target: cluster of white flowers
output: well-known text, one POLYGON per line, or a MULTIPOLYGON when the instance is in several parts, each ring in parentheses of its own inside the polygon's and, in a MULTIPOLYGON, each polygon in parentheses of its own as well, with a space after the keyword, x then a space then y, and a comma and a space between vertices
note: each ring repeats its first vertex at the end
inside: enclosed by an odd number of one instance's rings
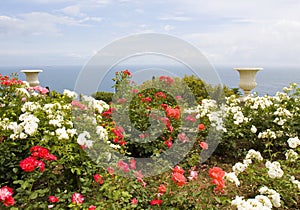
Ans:
POLYGON ((21 121, 20 125, 24 128, 26 134, 30 135, 30 136, 34 134, 37 130, 38 128, 38 124, 40 120, 36 117, 33 115, 28 113, 24 113, 19 116, 19 120, 21 121))
POLYGON ((272 105, 273 105, 272 97, 270 96, 258 97, 259 96, 255 97, 246 97, 245 100, 245 105, 250 107, 251 109, 255 110, 260 109, 258 108, 264 109, 271 106, 272 105))
POLYGON ((236 207, 239 210, 271 210, 273 206, 270 200, 267 196, 261 195, 257 195, 256 197, 251 199, 246 200, 242 199, 245 197, 236 196, 236 197, 233 201, 232 199, 231 205, 236 207))
POLYGON ((293 137, 295 138, 289 138, 287 141, 287 142, 289 146, 289 147, 294 149, 300 145, 300 141, 298 137, 293 137))
POLYGON ((240 184, 240 182, 235 172, 233 172, 227 173, 226 171, 224 178, 224 179, 233 183, 236 183, 234 184, 238 187, 240 184))
POLYGON ((82 132, 84 133, 79 134, 78 138, 77 139, 77 143, 82 146, 84 146, 88 148, 91 148, 93 145, 93 141, 88 139, 92 138, 91 137, 89 132, 85 131, 82 132))
POLYGON ((233 115, 234 124, 238 125, 243 123, 243 122, 247 123, 249 120, 249 118, 245 117, 242 111, 242 108, 238 105, 229 104, 231 105, 227 107, 226 110, 227 115, 233 115))
POLYGON ((103 127, 101 126, 97 126, 96 128, 96 132, 100 137, 100 139, 102 139, 106 141, 108 140, 108 134, 107 130, 103 127))
POLYGON ((290 118, 292 115, 289 110, 286 109, 282 107, 279 107, 274 113, 275 116, 277 116, 274 120, 273 122, 277 123, 277 124, 282 126, 286 121, 287 123, 287 118, 290 118))
POLYGON ((300 189, 300 181, 296 180, 294 176, 291 176, 290 179, 291 182, 298 187, 299 191, 300 189))
POLYGON ((280 178, 282 177, 284 173, 279 162, 275 161, 271 163, 270 161, 267 161, 265 165, 269 169, 268 172, 269 177, 273 179, 276 178, 280 178))
POLYGON ((40 104, 36 102, 26 102, 22 105, 21 110, 23 113, 28 112, 32 112, 36 110, 41 108, 40 104))
POLYGON ((252 161, 248 159, 249 160, 243 160, 243 163, 241 162, 234 163, 236 164, 232 167, 233 172, 237 175, 245 171, 251 163, 252 161))
POLYGON ((214 100, 208 99, 204 99, 201 101, 201 105, 198 105, 197 109, 199 114, 195 117, 199 119, 200 118, 204 117, 209 113, 215 110, 217 106, 217 102, 214 100))
POLYGON ((299 158, 299 154, 292 149, 290 149, 286 151, 285 155, 287 160, 291 160, 289 161, 294 162, 299 158))
POLYGON ((264 195, 268 195, 266 196, 271 199, 272 204, 277 208, 281 206, 280 199, 281 201, 280 194, 275 191, 275 190, 267 188, 269 187, 264 186, 259 189, 260 194, 264 195))
POLYGON ((245 200, 243 199, 244 197, 237 196, 233 201, 232 199, 231 205, 236 207, 239 210, 271 210, 273 206, 277 208, 281 206, 280 199, 280 194, 275 191, 264 186, 265 187, 263 187, 259 189, 260 195, 255 196, 255 198, 253 198, 245 200))
POLYGON ((250 149, 247 154, 246 157, 246 159, 255 159, 259 161, 262 161, 263 159, 263 157, 262 157, 260 152, 258 151, 256 151, 252 149, 250 149))
POLYGON ((39 119, 33 115, 27 112, 25 113, 24 113, 19 116, 19 120, 22 121, 18 124, 17 122, 9 122, 9 119, 6 118, 3 122, 7 122, 1 125, 6 130, 10 130, 14 132, 10 135, 10 138, 14 140, 19 138, 22 139, 26 139, 28 135, 31 136, 36 133, 36 132, 38 128, 39 119))
POLYGON ((243 123, 244 122, 248 122, 249 120, 246 116, 245 118, 242 112, 243 111, 236 111, 238 112, 234 113, 233 117, 234 121, 234 124, 238 125, 243 123))
POLYGON ((290 83, 289 87, 285 87, 284 86, 283 91, 287 93, 288 92, 289 92, 293 90, 297 87, 297 83, 290 83))
POLYGON ((233 172, 237 175, 245 171, 252 162, 252 160, 256 160, 261 161, 263 160, 263 157, 262 157, 260 152, 252 149, 250 149, 247 154, 244 160, 243 159, 243 163, 239 162, 236 163, 232 168, 233 172))
POLYGON ((64 95, 72 99, 76 99, 78 96, 78 94, 76 92, 65 89, 63 92, 63 96, 64 95))
POLYGON ((69 139, 69 136, 65 127, 61 128, 59 128, 55 130, 55 132, 59 140, 68 139, 69 139))
POLYGON ((267 131, 261 132, 258 134, 258 138, 263 139, 276 139, 277 137, 276 132, 272 131, 269 129, 265 130, 267 131))
POLYGON ((211 123, 211 126, 216 128, 217 131, 220 131, 227 132, 227 130, 224 126, 223 120, 224 114, 225 113, 221 110, 217 111, 215 111, 208 114, 207 115, 211 123))
POLYGON ((84 101, 88 103, 88 108, 92 109, 93 110, 99 114, 100 114, 105 110, 109 109, 109 105, 105 102, 101 100, 97 100, 90 96, 84 96, 82 97, 84 101))
POLYGON ((215 100, 207 99, 203 99, 201 105, 200 105, 197 106, 196 111, 198 113, 196 116, 197 119, 204 117, 208 117, 212 127, 215 127, 217 131, 220 131, 227 132, 227 130, 224 126, 223 118, 226 116, 225 107, 226 106, 222 106, 219 108, 217 103, 215 100))

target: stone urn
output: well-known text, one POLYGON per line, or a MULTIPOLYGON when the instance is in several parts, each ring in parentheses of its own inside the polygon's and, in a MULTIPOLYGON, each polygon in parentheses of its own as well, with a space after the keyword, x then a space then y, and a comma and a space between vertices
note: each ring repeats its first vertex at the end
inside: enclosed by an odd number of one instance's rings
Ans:
POLYGON ((239 86, 244 92, 244 97, 247 97, 253 89, 257 86, 256 79, 256 75, 258 71, 263 70, 263 68, 233 68, 239 72, 240 78, 239 86))
POLYGON ((41 72, 43 72, 43 70, 22 70, 20 71, 26 75, 26 82, 28 82, 29 86, 32 87, 39 86, 40 83, 38 78, 38 74, 41 72))

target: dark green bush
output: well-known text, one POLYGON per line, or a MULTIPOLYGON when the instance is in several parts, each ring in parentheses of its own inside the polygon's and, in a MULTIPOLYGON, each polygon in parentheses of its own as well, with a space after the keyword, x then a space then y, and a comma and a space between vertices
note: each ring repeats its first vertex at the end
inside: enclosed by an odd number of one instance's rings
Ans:
POLYGON ((92 94, 92 98, 93 97, 97 100, 101 100, 107 102, 105 103, 110 103, 112 100, 112 98, 114 94, 113 92, 105 92, 101 91, 99 92, 95 92, 97 93, 92 94))

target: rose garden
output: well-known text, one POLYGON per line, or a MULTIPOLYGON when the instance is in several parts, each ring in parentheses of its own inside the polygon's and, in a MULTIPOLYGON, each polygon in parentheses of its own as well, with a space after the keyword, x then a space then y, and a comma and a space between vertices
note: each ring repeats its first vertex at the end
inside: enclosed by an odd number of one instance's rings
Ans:
POLYGON ((238 92, 227 88, 210 86, 195 77, 173 78, 165 76, 150 80, 137 87, 131 79, 131 72, 125 71, 116 72, 115 83, 116 93, 109 97, 102 95, 87 96, 68 90, 61 93, 37 86, 32 88, 14 76, 0 76, 0 209, 174 209, 300 209, 300 141, 298 137, 300 129, 300 87, 292 83, 274 96, 260 96, 253 94, 241 100, 238 92))

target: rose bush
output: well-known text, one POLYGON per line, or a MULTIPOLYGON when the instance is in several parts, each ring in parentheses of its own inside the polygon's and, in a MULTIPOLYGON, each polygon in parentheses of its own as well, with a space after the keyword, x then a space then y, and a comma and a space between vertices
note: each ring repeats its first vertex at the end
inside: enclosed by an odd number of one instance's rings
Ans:
POLYGON ((110 105, 86 96, 79 96, 74 92, 66 90, 62 94, 39 87, 30 88, 14 77, 0 76, 0 204, 1 209, 145 209, 228 209, 232 208, 243 209, 298 209, 300 201, 300 171, 298 162, 300 150, 299 129, 299 89, 293 84, 275 96, 260 97, 253 95, 242 102, 234 96, 228 97, 224 103, 210 99, 203 99, 200 105, 192 104, 179 94, 181 86, 173 86, 176 78, 162 77, 150 82, 155 84, 155 88, 146 85, 139 90, 128 80, 131 74, 128 70, 117 74, 117 99, 110 105), (195 133, 196 140, 186 158, 167 171, 156 176, 148 177, 140 169, 134 155, 139 157, 143 155, 154 156, 177 145, 181 145, 177 152, 192 140, 189 132, 195 133), (218 165, 200 164, 199 154, 213 147, 212 137, 216 137, 220 143, 216 154, 236 158, 240 161, 235 164, 235 159, 229 159, 233 166, 224 168, 218 165), (146 131, 149 125, 158 125, 152 131, 158 142, 136 149, 134 144, 151 137, 145 132, 135 136, 125 130, 130 120, 139 131, 146 131), (117 158, 116 154, 125 155, 129 158, 117 158), (126 114, 127 118, 116 118, 121 114, 126 114))

